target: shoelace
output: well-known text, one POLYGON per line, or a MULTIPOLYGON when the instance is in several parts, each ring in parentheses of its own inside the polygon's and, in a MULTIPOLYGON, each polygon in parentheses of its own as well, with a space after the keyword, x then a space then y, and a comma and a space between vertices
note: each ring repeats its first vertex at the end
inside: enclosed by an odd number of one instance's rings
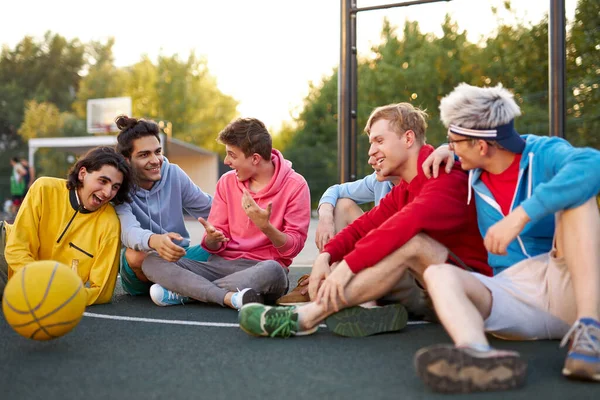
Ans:
POLYGON ((185 297, 176 292, 175 292, 168 290, 167 289, 168 295, 168 300, 174 300, 179 301, 182 303, 180 304, 185 304, 185 297))
POLYGON ((292 332, 296 332, 297 322, 293 321, 291 317, 294 312, 294 309, 276 309, 269 314, 265 316, 265 329, 267 332, 272 329, 273 329, 270 335, 271 337, 280 336, 284 338, 291 336, 292 332))
POLYGON ((582 350, 589 351, 596 354, 600 354, 600 329, 597 328, 591 325, 587 325, 577 321, 569 330, 560 343, 560 347, 564 347, 572 339, 572 349, 576 348, 582 350), (595 330, 595 335, 591 332, 595 330))

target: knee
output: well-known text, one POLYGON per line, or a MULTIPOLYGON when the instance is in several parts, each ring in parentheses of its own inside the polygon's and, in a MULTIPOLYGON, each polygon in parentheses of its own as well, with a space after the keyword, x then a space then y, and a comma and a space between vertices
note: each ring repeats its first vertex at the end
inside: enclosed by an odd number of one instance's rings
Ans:
POLYGON ((428 289, 429 290, 441 284, 443 285, 447 285, 457 279, 456 273, 457 271, 457 267, 447 264, 434 264, 436 265, 431 265, 425 270, 423 274, 423 278, 428 289))
POLYGON ((142 265, 144 261, 147 256, 147 253, 139 251, 134 250, 130 248, 127 248, 125 252, 125 257, 127 261, 127 262, 131 269, 141 269, 142 265))
POLYGON ((337 200, 335 207, 335 213, 341 213, 346 214, 351 213, 358 208, 358 207, 357 203, 350 199, 346 198, 341 198, 337 200))
POLYGON ((261 272, 262 270, 263 274, 277 280, 282 279, 287 279, 287 275, 284 270, 284 268, 276 261, 270 260, 260 262, 261 272))

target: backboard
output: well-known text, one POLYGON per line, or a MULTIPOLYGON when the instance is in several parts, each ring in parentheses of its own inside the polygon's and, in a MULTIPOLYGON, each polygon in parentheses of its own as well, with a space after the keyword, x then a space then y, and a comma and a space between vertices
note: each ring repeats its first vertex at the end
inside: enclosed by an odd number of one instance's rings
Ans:
POLYGON ((87 102, 87 132, 91 134, 118 132, 118 129, 114 121, 117 116, 121 114, 131 116, 132 106, 132 102, 130 97, 118 97, 114 98, 109 98, 89 99, 87 102))

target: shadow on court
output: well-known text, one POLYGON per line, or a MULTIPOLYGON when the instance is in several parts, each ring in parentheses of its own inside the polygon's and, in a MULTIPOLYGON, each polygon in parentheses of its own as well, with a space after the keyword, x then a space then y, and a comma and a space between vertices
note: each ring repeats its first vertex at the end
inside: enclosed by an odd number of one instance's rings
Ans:
MULTIPOLYGON (((156 307, 148 297, 133 298, 123 294, 119 289, 112 304, 88 307, 86 315, 75 329, 64 337, 48 342, 37 342, 23 338, 14 332, 1 317, 0 326, 0 399, 21 399, 187 399, 402 399, 447 398, 428 391, 416 377, 412 364, 413 355, 420 347, 450 340, 439 325, 411 325, 401 332, 357 339, 338 337, 322 328, 313 336, 284 339, 251 338, 237 327, 237 312, 216 306, 197 304, 169 307, 156 307)), ((600 395, 600 385, 570 382, 560 376, 565 350, 559 350, 557 341, 531 342, 492 341, 496 347, 520 351, 529 363, 527 387, 517 391, 458 396, 467 398, 503 399, 560 398, 597 399, 600 395)), ((293 285, 306 268, 293 268, 289 278, 293 285)))

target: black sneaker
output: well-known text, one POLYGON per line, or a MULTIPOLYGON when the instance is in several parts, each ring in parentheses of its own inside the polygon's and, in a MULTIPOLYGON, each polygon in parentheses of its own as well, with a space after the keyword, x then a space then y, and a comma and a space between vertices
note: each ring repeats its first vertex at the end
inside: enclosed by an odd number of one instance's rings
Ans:
POLYGON ((349 337, 363 337, 385 332, 399 331, 407 325, 408 318, 408 314, 405 308, 400 304, 392 304, 382 307, 375 307, 369 308, 357 306, 347 308, 328 317, 326 320, 327 327, 333 332, 339 335, 349 337))

